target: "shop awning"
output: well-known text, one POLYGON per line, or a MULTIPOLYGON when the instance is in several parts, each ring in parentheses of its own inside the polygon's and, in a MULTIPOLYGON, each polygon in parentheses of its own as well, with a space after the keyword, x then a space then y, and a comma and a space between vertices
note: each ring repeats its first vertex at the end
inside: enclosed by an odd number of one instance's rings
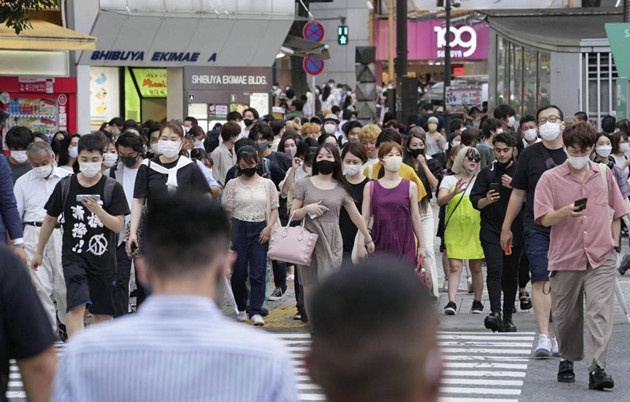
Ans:
POLYGON ((310 56, 316 61, 329 59, 330 57, 327 45, 288 34, 282 46, 284 48, 290 49, 294 55, 303 57, 310 56))
POLYGON ((512 42, 527 47, 545 51, 576 53, 586 51, 583 40, 606 39, 605 23, 623 21, 621 12, 617 10, 607 12, 603 9, 597 12, 588 12, 586 8, 579 11, 567 10, 514 10, 498 12, 482 12, 488 15, 487 19, 491 29, 512 42))
POLYGON ((31 21, 32 29, 23 30, 18 36, 13 29, 6 26, 6 24, 0 24, 0 49, 23 50, 96 50, 96 38, 92 36, 71 30, 46 21, 34 20, 31 21))

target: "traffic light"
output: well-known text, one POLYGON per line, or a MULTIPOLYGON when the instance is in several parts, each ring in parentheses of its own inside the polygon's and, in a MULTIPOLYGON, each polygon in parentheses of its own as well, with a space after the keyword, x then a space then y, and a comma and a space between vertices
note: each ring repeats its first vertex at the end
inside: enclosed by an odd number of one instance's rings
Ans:
POLYGON ((347 25, 340 25, 337 30, 338 34, 338 44, 341 45, 347 45, 348 43, 348 36, 349 32, 348 27, 347 25))

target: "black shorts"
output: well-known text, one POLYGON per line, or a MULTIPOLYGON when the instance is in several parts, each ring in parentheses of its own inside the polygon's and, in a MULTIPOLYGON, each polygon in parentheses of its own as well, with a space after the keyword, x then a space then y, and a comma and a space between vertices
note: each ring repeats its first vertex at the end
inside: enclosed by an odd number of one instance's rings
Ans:
POLYGON ((97 274, 90 272, 81 264, 75 263, 63 266, 65 281, 67 288, 67 310, 68 312, 81 305, 87 305, 90 313, 100 315, 114 315, 114 298, 113 298, 116 281, 114 272, 109 273, 97 274))

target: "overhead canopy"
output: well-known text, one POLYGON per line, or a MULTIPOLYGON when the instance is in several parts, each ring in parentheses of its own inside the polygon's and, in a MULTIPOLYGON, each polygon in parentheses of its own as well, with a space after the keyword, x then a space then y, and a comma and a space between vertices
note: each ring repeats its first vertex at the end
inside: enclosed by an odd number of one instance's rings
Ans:
POLYGON ((311 56, 316 61, 326 60, 330 58, 327 45, 288 34, 282 46, 284 48, 290 49, 294 55, 302 57, 311 56))
POLYGON ((31 20, 32 28, 21 31, 19 35, 15 33, 14 29, 6 26, 6 24, 0 24, 0 49, 23 50, 92 50, 96 49, 96 38, 92 36, 71 30, 46 21, 36 20, 31 20))
POLYGON ((546 51, 575 53, 584 51, 584 40, 597 39, 607 39, 604 23, 615 22, 623 22, 622 16, 619 10, 610 11, 602 10, 595 12, 587 9, 575 10, 517 10, 490 12, 483 11, 488 17, 488 22, 492 30, 514 43, 528 47, 546 51))

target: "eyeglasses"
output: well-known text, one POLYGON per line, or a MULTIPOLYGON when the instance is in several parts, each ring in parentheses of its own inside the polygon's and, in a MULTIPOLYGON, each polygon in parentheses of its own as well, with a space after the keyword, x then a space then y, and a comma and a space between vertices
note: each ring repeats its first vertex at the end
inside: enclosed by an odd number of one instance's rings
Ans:
POLYGON ((547 122, 556 123, 560 118, 560 117, 556 115, 552 115, 546 118, 542 118, 538 119, 538 124, 541 125, 546 123, 547 122))
POLYGON ((467 159, 472 162, 479 163, 480 161, 480 156, 476 155, 474 156, 466 155, 466 159, 467 159))

